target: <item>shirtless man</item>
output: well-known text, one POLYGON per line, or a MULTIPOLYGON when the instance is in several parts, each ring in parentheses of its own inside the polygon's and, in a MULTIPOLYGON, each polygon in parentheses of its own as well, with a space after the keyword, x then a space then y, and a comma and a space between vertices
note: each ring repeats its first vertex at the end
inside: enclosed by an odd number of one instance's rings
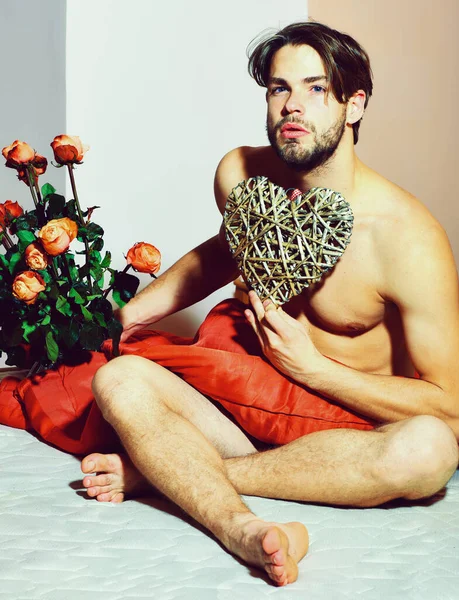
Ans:
MULTIPOLYGON (((457 467, 459 428, 459 302, 457 274, 448 240, 441 226, 418 200, 364 165, 354 153, 359 124, 371 92, 371 73, 366 54, 354 40, 317 23, 291 25, 256 48, 249 67, 257 82, 267 88, 267 125, 270 147, 237 148, 224 157, 216 171, 215 186, 217 204, 222 213, 229 193, 240 181, 261 174, 285 188, 329 187, 342 193, 352 207, 355 219, 351 245, 322 285, 314 285, 279 310, 250 292, 251 309, 245 313, 272 365, 298 383, 382 424, 373 431, 339 429, 317 432, 264 452, 258 452, 243 432, 204 397, 171 372, 141 357, 127 356, 114 359, 96 373, 93 391, 106 419, 116 430, 131 460, 114 455, 90 455, 83 460, 84 483, 89 495, 101 501, 121 501, 125 492, 133 492, 143 478, 211 531, 227 549, 247 562, 261 567, 276 584, 284 585, 297 579, 297 564, 307 551, 307 531, 301 523, 267 524, 249 511, 239 494, 364 507, 374 506, 396 498, 417 499, 432 496, 445 485, 457 467)), ((120 311, 125 337, 195 302, 237 277, 237 271, 221 232, 187 254, 120 311)))

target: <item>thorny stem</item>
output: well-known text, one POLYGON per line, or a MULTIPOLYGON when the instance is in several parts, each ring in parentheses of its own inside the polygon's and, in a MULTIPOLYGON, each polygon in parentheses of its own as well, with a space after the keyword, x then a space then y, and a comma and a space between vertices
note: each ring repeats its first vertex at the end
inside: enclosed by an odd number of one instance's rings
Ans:
MULTIPOLYGON (((67 165, 72 188, 73 194, 75 201, 80 221, 81 226, 84 226, 85 224, 79 201, 76 186, 75 180, 73 172, 73 167, 72 163, 67 165)), ((84 240, 86 260, 86 263, 89 267, 90 261, 90 251, 88 242, 86 238, 84 240)), ((93 289, 91 277, 90 272, 87 276, 88 285, 92 295, 93 289)))

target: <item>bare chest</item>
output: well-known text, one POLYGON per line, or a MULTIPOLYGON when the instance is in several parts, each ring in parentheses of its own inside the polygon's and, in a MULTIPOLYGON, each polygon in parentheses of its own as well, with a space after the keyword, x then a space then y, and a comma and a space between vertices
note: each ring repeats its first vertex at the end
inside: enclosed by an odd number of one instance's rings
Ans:
POLYGON ((301 320, 306 319, 314 327, 336 334, 356 336, 373 328, 384 320, 386 312, 386 306, 379 293, 380 283, 378 279, 379 267, 373 251, 371 241, 366 231, 362 229, 354 232, 352 240, 342 257, 331 271, 324 276, 320 282, 305 290, 299 297, 292 299, 286 308, 292 315, 301 320))

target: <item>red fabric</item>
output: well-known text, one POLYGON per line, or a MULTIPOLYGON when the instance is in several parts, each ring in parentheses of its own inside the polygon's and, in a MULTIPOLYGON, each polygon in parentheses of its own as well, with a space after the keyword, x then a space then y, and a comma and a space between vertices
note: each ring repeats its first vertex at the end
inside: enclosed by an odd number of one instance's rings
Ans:
MULTIPOLYGON (((311 432, 334 428, 373 429, 373 422, 297 385, 274 369, 263 357, 256 337, 243 314, 244 305, 236 300, 228 300, 221 303, 210 312, 193 340, 162 332, 144 331, 120 347, 121 353, 139 355, 154 361, 174 372, 205 395, 215 400, 231 413, 246 432, 262 441, 273 444, 284 444, 311 432)), ((13 395, 11 382, 0 385, 0 422, 11 426, 31 428, 47 441, 64 450, 75 454, 118 449, 119 443, 114 432, 102 417, 91 392, 91 382, 95 373, 107 360, 103 353, 92 353, 89 362, 75 367, 63 366, 23 381, 16 388, 13 395)), ((111 343, 105 343, 103 350, 109 356, 111 343)))

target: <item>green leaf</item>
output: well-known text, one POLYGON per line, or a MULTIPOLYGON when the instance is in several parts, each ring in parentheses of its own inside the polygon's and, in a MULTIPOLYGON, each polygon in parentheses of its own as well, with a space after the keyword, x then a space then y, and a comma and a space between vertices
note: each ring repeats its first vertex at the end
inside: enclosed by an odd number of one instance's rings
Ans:
POLYGON ((104 242, 102 237, 99 237, 93 242, 90 248, 91 253, 93 250, 100 251, 102 250, 104 246, 104 242))
POLYGON ((105 340, 105 336, 103 331, 100 327, 93 323, 85 323, 82 328, 80 334, 80 344, 84 349, 89 350, 97 351, 105 340))
POLYGON ((99 325, 104 328, 108 327, 107 326, 106 322, 103 315, 99 312, 95 312, 94 315, 94 319, 97 323, 99 325))
POLYGON ((42 186, 41 191, 41 193, 42 197, 46 200, 48 196, 55 193, 57 191, 56 190, 51 184, 47 183, 46 183, 42 186))
POLYGON ((26 230, 25 229, 17 231, 17 236, 20 241, 29 244, 37 240, 36 239, 36 238, 32 231, 26 230))
POLYGON ((22 256, 21 252, 15 252, 10 256, 9 260, 9 264, 8 269, 11 275, 13 274, 16 266, 21 260, 22 256))
MULTIPOLYGON (((124 303, 127 303, 131 298, 135 296, 137 290, 139 285, 139 278, 130 274, 122 272, 116 272, 114 280, 114 291, 119 292, 119 296, 124 303)), ((115 298, 115 294, 113 296, 118 305, 118 303, 115 298)))
POLYGON ((90 223, 78 229, 78 238, 81 242, 85 237, 88 241, 92 241, 99 237, 103 236, 104 232, 103 228, 93 222, 90 223))
POLYGON ((79 223, 79 215, 77 210, 76 203, 74 199, 70 200, 66 204, 64 212, 65 216, 66 216, 78 223, 79 223))
POLYGON ((82 305, 80 305, 80 308, 84 318, 87 321, 91 321, 93 320, 93 316, 89 310, 85 307, 82 305))
POLYGON ((48 219, 60 218, 64 216, 66 202, 64 196, 57 194, 53 193, 47 198, 48 204, 46 212, 48 219))
POLYGON ((114 301, 115 301, 119 308, 123 308, 127 303, 127 302, 123 300, 121 293, 117 290, 113 290, 112 296, 114 301))
POLYGON ((79 293, 75 288, 71 288, 68 294, 69 297, 74 299, 75 303, 81 305, 85 303, 85 300, 79 293))
POLYGON ((51 320, 51 318, 49 314, 48 314, 42 319, 41 324, 43 326, 45 326, 49 324, 51 320))
POLYGON ((57 343, 54 338, 52 331, 48 331, 46 335, 46 347, 47 355, 51 362, 56 362, 59 354, 59 348, 57 343))
POLYGON ((26 321, 23 321, 21 325, 22 327, 24 340, 29 343, 29 335, 35 331, 39 325, 36 323, 30 324, 26 321))
POLYGON ((111 253, 110 251, 106 251, 104 258, 100 264, 101 268, 105 269, 109 267, 111 263, 111 253))
POLYGON ((79 338, 80 326, 76 319, 72 319, 68 327, 63 327, 61 330, 61 335, 64 342, 68 348, 72 348, 75 344, 79 338))
POLYGON ((57 310, 62 314, 66 316, 72 316, 73 312, 71 307, 67 299, 62 296, 59 296, 56 303, 56 310, 57 310))

